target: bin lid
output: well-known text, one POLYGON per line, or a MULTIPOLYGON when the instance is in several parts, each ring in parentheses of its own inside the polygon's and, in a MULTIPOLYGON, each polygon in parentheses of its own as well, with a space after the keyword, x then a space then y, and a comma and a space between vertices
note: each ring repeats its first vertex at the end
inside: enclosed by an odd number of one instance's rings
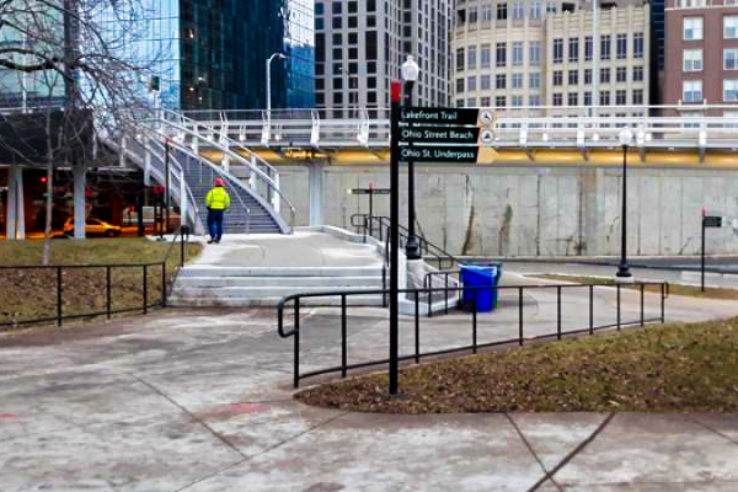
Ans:
POLYGON ((497 276, 500 269, 501 271, 501 263, 495 263, 479 264, 475 263, 473 264, 468 264, 460 265, 460 270, 467 270, 485 274, 493 276, 497 276))

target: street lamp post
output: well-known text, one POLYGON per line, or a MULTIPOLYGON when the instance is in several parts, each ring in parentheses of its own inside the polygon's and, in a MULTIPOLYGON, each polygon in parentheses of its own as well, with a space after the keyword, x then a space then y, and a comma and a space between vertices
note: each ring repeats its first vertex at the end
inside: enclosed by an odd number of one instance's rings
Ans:
POLYGON ((627 260, 627 155, 628 147, 631 143, 633 138, 633 133, 627 128, 620 132, 619 139, 623 149, 622 187, 621 233, 621 256, 616 277, 620 279, 629 279, 632 277, 627 260))
MULTIPOLYGON (((415 234, 415 196, 414 173, 414 162, 408 159, 408 237, 406 245, 406 256, 408 260, 416 260, 421 258, 420 248, 418 239, 415 234)), ((408 55, 406 60, 401 67, 401 73, 404 84, 404 107, 412 107, 412 93, 415 83, 418 79, 419 75, 419 66, 413 59, 412 55, 408 55)))
POLYGON ((271 74, 270 69, 271 63, 274 58, 287 59, 287 56, 281 53, 277 52, 271 55, 266 61, 266 93, 267 113, 267 117, 268 127, 271 131, 271 74))

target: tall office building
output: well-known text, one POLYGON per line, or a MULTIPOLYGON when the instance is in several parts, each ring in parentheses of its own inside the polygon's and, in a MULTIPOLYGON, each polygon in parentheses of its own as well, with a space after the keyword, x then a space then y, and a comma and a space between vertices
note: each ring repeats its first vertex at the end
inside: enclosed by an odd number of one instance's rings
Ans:
POLYGON ((420 68, 420 75, 414 90, 415 105, 449 105, 451 7, 451 0, 425 0, 421 2, 410 0, 322 0, 315 3, 316 85, 316 106, 330 109, 333 115, 339 117, 345 114, 342 108, 349 108, 349 113, 368 108, 367 116, 373 117, 381 114, 380 109, 390 105, 390 81, 400 78, 400 68, 408 54, 414 56, 420 68))
POLYGON ((682 112, 697 116, 703 114, 702 104, 736 104, 736 110, 711 110, 709 116, 728 114, 735 116, 738 112, 738 4, 733 0, 667 0, 665 11, 666 36, 665 41, 665 78, 663 82, 664 104, 682 104, 682 112))
MULTIPOLYGON (((592 95, 593 71, 597 65, 601 76, 598 93, 602 105, 648 105, 648 32, 649 8, 638 1, 600 2, 599 43, 599 59, 594 63, 592 10, 590 2, 521 0, 510 2, 495 2, 484 0, 458 3, 456 10, 456 29, 453 46, 455 55, 454 102, 456 106, 524 108, 535 113, 535 107, 578 106, 595 104, 597 98, 592 95)), ((556 114, 555 107, 549 113, 556 114)))
POLYGON ((314 82, 315 78, 314 4, 313 0, 286 0, 285 17, 284 52, 289 57, 286 61, 286 108, 312 108, 315 104, 314 82))

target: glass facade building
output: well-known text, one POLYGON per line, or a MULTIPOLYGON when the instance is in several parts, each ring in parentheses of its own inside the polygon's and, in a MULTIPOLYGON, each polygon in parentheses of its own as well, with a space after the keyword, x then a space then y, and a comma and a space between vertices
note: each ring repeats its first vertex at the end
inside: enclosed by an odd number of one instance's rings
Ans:
POLYGON ((312 108, 315 104, 314 88, 315 68, 314 13, 314 0, 287 0, 285 12, 285 22, 284 53, 290 57, 286 62, 286 69, 287 73, 286 88, 287 108, 312 108))

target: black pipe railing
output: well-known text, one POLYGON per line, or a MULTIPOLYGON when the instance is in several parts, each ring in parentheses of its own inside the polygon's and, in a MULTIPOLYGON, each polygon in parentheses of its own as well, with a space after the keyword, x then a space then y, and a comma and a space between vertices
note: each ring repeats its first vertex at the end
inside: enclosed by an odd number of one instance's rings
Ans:
POLYGON ((185 244, 189 235, 189 228, 184 227, 176 234, 163 259, 157 262, 139 263, 83 264, 65 265, 0 265, 0 272, 42 270, 54 272, 55 306, 55 315, 29 319, 13 319, 6 321, 0 321, 0 329, 23 325, 40 324, 54 322, 59 326, 66 320, 105 316, 110 320, 112 315, 137 311, 147 314, 150 309, 167 307, 168 287, 173 284, 180 269, 184 266, 185 256, 185 244), (84 269, 100 269, 105 271, 105 288, 104 292, 105 304, 104 310, 93 310, 88 312, 72 314, 64 312, 64 271, 81 270, 84 269), (114 309, 113 282, 113 269, 141 269, 141 304, 137 307, 129 307, 114 309), (160 296, 156 302, 149 302, 149 269, 160 269, 161 277, 160 296), (178 238, 180 245, 180 259, 170 282, 167 278, 167 263, 176 243, 178 238))
MULTIPOLYGON (((524 297, 527 290, 554 290, 556 294, 556 310, 555 331, 528 337, 538 340, 553 339, 560 340, 566 335, 589 334, 608 329, 620 330, 628 326, 644 326, 649 323, 665 323, 665 300, 669 294, 669 284, 665 282, 638 282, 624 287, 616 284, 616 322, 595 325, 594 289, 613 288, 610 284, 579 284, 473 287, 463 289, 472 292, 471 313, 471 344, 462 342, 451 347, 422 351, 419 300, 421 295, 430 295, 435 292, 442 292, 447 289, 400 289, 399 293, 414 299, 413 328, 414 335, 413 353, 400 356, 400 360, 418 363, 424 358, 435 356, 466 352, 477 353, 480 349, 513 344, 523 346, 525 342, 525 320, 524 297), (478 338, 479 317, 477 310, 476 296, 482 291, 494 291, 498 294, 502 291, 517 291, 518 323, 517 337, 479 343, 478 338), (570 329, 564 329, 562 317, 562 291, 588 288, 589 317, 587 326, 570 329), (633 320, 622 319, 621 288, 637 289, 640 295, 639 316, 633 320), (655 288, 659 297, 658 316, 646 316, 645 305, 645 291, 647 287, 655 288)), ((302 379, 338 372, 344 378, 350 370, 387 364, 389 360, 383 359, 349 363, 347 342, 350 328, 348 314, 348 306, 352 296, 380 295, 386 298, 388 289, 369 291, 331 291, 296 294, 285 297, 278 303, 278 333, 283 338, 293 337, 294 364, 293 369, 293 384, 296 389, 302 379), (300 373, 301 309, 304 300, 327 297, 340 297, 341 352, 340 365, 300 373), (293 308, 293 328, 285 331, 285 311, 290 303, 293 308)), ((325 318, 321 316, 321 323, 325 323, 325 318)))

